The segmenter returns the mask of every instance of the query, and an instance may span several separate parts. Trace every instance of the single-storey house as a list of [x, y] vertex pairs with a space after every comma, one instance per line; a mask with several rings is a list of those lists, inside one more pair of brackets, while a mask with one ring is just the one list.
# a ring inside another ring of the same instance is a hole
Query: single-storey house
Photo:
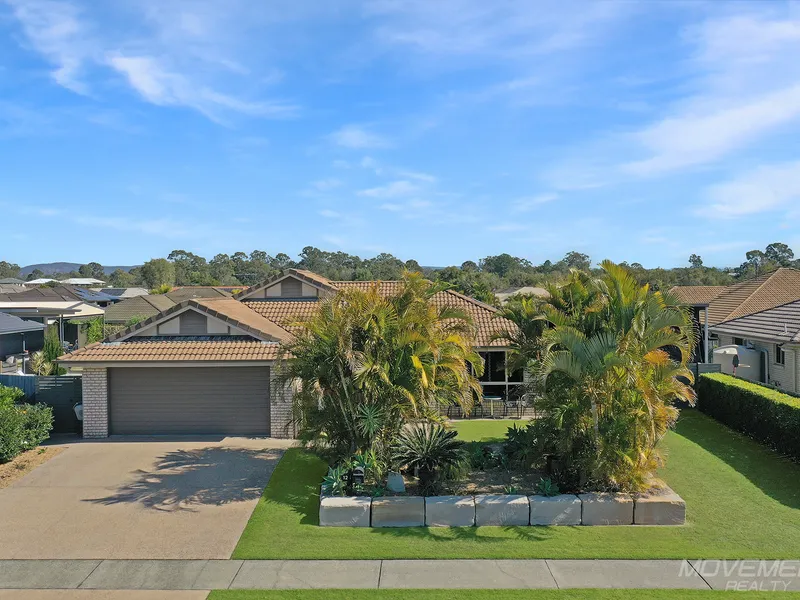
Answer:
[[26, 282], [20, 279], [12, 277], [5, 278], [0, 278], [0, 285], [5, 285], [24, 286]]
[[[292, 336], [292, 323], [310, 317], [318, 308], [320, 299], [347, 288], [376, 286], [381, 294], [390, 295], [399, 290], [399, 281], [332, 281], [308, 271], [290, 269], [240, 293], [236, 297], [188, 298], [98, 343], [81, 348], [58, 359], [69, 370], [83, 372], [84, 437], [104, 437], [110, 434], [228, 434], [291, 437], [291, 390], [276, 385], [274, 367], [282, 343]], [[477, 330], [477, 347], [487, 363], [481, 382], [486, 395], [514, 398], [522, 393], [522, 375], [505, 370], [506, 347], [492, 337], [494, 332], [512, 324], [497, 318], [497, 309], [453, 291], [442, 291], [432, 298], [437, 305], [463, 308], [472, 316]]]
[[149, 318], [176, 305], [176, 303], [166, 295], [160, 294], [158, 295], [143, 295], [127, 298], [111, 305], [105, 311], [105, 322], [108, 324], [114, 324], [123, 325], [129, 323], [132, 319], [137, 318], [142, 319]]
[[732, 345], [747, 346], [762, 352], [764, 365], [760, 370], [762, 381], [795, 393], [800, 392], [800, 283], [800, 270], [789, 268], [781, 268], [770, 273], [729, 286], [676, 286], [670, 291], [688, 306], [693, 308], [701, 325], [707, 320], [709, 335], [709, 349]]
[[127, 288], [91, 288], [95, 291], [98, 291], [117, 298], [121, 301], [125, 299], [150, 294], [147, 289], [139, 287], [131, 287]]
[[17, 316], [0, 312], [0, 362], [6, 361], [9, 356], [21, 354], [27, 351], [32, 352], [42, 349], [43, 345], [45, 325], [34, 321], [23, 319]]

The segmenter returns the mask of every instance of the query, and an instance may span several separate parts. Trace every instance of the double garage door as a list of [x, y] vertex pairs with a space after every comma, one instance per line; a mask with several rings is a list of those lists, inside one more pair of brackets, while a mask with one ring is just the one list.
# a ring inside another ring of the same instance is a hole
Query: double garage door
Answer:
[[269, 435], [269, 367], [187, 367], [181, 368], [159, 367], [155, 368], [112, 368], [108, 369], [109, 413], [110, 433], [143, 435], [182, 434]]

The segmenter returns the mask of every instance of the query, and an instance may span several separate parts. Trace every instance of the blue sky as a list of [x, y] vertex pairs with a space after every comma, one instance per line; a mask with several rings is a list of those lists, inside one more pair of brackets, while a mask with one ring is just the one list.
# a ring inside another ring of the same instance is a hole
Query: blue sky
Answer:
[[692, 251], [717, 266], [740, 264], [746, 251], [778, 240], [800, 248], [800, 4], [779, 2], [570, 2], [517, 2], [474, 0], [253, 1], [247, 0], [0, 0], [0, 258], [23, 264], [61, 260], [131, 265], [180, 247], [209, 257], [219, 252], [259, 249], [296, 255], [306, 244], [368, 256], [384, 251], [428, 265], [448, 265], [505, 251], [538, 262], [575, 250], [652, 267], [683, 265]]

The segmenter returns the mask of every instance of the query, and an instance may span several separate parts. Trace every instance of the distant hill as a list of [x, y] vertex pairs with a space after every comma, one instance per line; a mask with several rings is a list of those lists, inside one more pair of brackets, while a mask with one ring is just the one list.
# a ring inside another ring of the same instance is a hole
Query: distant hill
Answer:
[[[23, 277], [38, 269], [46, 274], [67, 273], [78, 270], [83, 263], [57, 262], [52, 263], [35, 264], [22, 267], [20, 272]], [[136, 266], [103, 266], [105, 274], [112, 274], [117, 268], [127, 272]]]

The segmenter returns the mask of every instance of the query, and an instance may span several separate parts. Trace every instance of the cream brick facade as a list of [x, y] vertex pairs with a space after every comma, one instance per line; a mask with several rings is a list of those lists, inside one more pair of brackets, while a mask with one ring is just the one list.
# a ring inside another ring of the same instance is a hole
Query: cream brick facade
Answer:
[[83, 437], [90, 438], [103, 438], [108, 436], [108, 385], [106, 368], [87, 367], [83, 369], [82, 376], [83, 428]]
[[[745, 343], [750, 343], [757, 350], [767, 352], [768, 360], [768, 383], [788, 392], [800, 393], [800, 346], [786, 344], [782, 346], [785, 356], [785, 360], [783, 365], [776, 363], [776, 343], [748, 338], [744, 338]], [[719, 346], [733, 345], [733, 336], [727, 335], [719, 335]]]

